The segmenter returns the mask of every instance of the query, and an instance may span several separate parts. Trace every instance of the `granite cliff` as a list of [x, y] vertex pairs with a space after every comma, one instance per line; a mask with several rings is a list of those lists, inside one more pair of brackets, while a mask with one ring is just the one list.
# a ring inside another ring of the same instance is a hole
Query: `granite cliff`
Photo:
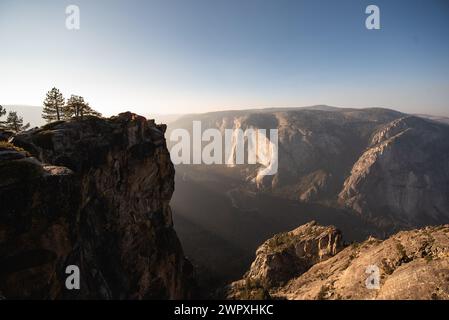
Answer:
[[401, 229], [449, 222], [449, 201], [447, 196], [449, 189], [449, 125], [383, 108], [354, 109], [323, 106], [305, 108], [288, 108], [227, 111], [185, 116], [170, 124], [169, 130], [180, 128], [191, 130], [193, 120], [201, 121], [202, 129], [215, 128], [220, 129], [278, 129], [278, 170], [276, 174], [260, 177], [261, 165], [241, 165], [227, 170], [208, 168], [210, 177], [217, 175], [228, 177], [239, 177], [241, 194], [247, 191], [267, 194], [306, 203], [318, 203], [335, 209], [340, 208], [357, 215], [373, 225], [371, 232], [376, 228], [382, 228], [381, 234], [391, 234]]
[[448, 196], [449, 186], [449, 126], [412, 116], [404, 116], [381, 127], [373, 133], [368, 146], [352, 168], [350, 174], [345, 181], [338, 198], [346, 206], [376, 222], [387, 226], [406, 227], [422, 226], [447, 222], [449, 218], [449, 200]]
[[[82, 120], [59, 121], [19, 134], [0, 144], [0, 290], [6, 298], [59, 299], [167, 299], [190, 298], [193, 286], [193, 270], [189, 262], [185, 259], [182, 248], [173, 227], [169, 203], [174, 189], [174, 169], [167, 150], [164, 135], [166, 127], [131, 113], [124, 113], [108, 119], [89, 117]], [[65, 268], [69, 265], [79, 266], [81, 283], [80, 290], [66, 290], [65, 285]]]

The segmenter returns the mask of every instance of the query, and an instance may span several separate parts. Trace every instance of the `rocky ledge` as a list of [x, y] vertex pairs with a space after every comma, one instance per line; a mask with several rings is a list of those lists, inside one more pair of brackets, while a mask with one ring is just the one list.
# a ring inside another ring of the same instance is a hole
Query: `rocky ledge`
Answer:
[[[170, 160], [164, 137], [165, 127], [131, 113], [124, 113], [108, 119], [91, 117], [81, 120], [59, 121], [18, 135], [0, 143], [0, 291], [7, 298], [60, 299], [167, 299], [190, 298], [193, 285], [192, 267], [185, 258], [173, 226], [169, 203], [174, 189], [174, 168]], [[67, 290], [65, 286], [66, 275], [65, 270], [68, 265], [78, 266], [80, 270], [80, 290]]]
[[252, 264], [249, 271], [245, 274], [244, 279], [231, 284], [227, 297], [231, 299], [241, 299], [250, 298], [255, 296], [260, 298], [267, 294], [257, 289], [264, 288], [273, 288], [281, 286], [291, 279], [302, 274], [315, 264], [328, 258], [333, 256], [343, 249], [343, 244], [341, 232], [332, 226], [325, 227], [318, 225], [313, 221], [292, 231], [278, 234], [268, 240], [257, 249], [256, 254], [256, 259]]
[[[303, 264], [296, 269], [296, 275], [279, 285], [271, 285], [266, 282], [262, 282], [251, 276], [264, 273], [265, 265], [255, 263], [262, 260], [264, 256], [276, 254], [277, 249], [270, 250], [267, 254], [267, 243], [274, 241], [279, 235], [266, 242], [257, 252], [257, 258], [243, 280], [235, 282], [227, 287], [227, 297], [233, 299], [259, 299], [268, 298], [301, 300], [320, 299], [449, 299], [449, 225], [439, 226], [400, 232], [383, 241], [371, 237], [362, 243], [355, 243], [340, 249], [339, 253], [329, 252], [319, 260], [315, 254], [310, 262], [317, 261], [308, 270], [304, 270]], [[307, 234], [307, 229], [311, 231], [318, 226], [308, 224], [299, 228], [303, 230], [302, 234]], [[284, 237], [290, 237], [290, 241], [301, 243], [292, 233], [286, 233]], [[284, 252], [282, 259], [290, 259], [290, 253]], [[316, 239], [323, 239], [320, 233]]]

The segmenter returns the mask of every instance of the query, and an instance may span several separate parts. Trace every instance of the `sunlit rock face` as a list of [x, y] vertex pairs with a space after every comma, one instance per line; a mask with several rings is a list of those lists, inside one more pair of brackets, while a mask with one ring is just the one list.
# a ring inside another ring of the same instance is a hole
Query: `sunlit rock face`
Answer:
[[[248, 182], [248, 188], [252, 184], [260, 190], [269, 191], [281, 196], [306, 201], [335, 197], [344, 180], [343, 176], [349, 173], [351, 167], [361, 153], [368, 142], [370, 133], [378, 126], [399, 117], [400, 113], [393, 111], [380, 109], [360, 111], [350, 109], [324, 108], [317, 107], [310, 109], [270, 109], [239, 111], [228, 111], [186, 116], [170, 124], [169, 132], [179, 128], [184, 128], [192, 132], [192, 121], [200, 121], [203, 130], [210, 128], [217, 128], [224, 134], [226, 129], [236, 130], [261, 129], [267, 130], [276, 129], [278, 134], [278, 169], [274, 175], [263, 176], [262, 170], [267, 167], [268, 162], [263, 159], [270, 159], [273, 148], [259, 148], [261, 164], [256, 165], [249, 165], [246, 158], [244, 165], [240, 165], [243, 181]], [[231, 158], [235, 159], [235, 151], [237, 147], [234, 138], [230, 142]], [[271, 138], [267, 131], [267, 137], [260, 139], [262, 144]], [[249, 145], [245, 143], [245, 154], [248, 154]]]
[[[413, 117], [392, 110], [375, 108], [367, 109], [345, 109], [322, 106], [307, 108], [268, 109], [218, 112], [185, 116], [169, 125], [169, 132], [180, 127], [191, 131], [192, 121], [200, 121], [203, 129], [216, 128], [220, 130], [277, 129], [278, 138], [277, 153], [277, 172], [272, 175], [263, 175], [269, 163], [262, 160], [272, 157], [273, 148], [260, 148], [261, 161], [257, 164], [236, 165], [229, 169], [229, 175], [239, 175], [241, 189], [265, 193], [306, 203], [317, 203], [337, 208], [345, 208], [390, 233], [400, 228], [449, 222], [449, 200], [447, 196], [449, 183], [448, 167], [449, 163], [449, 126], [431, 120]], [[208, 167], [208, 171], [226, 175], [226, 171]], [[232, 139], [231, 148], [231, 157], [235, 158], [236, 145]], [[250, 148], [246, 139], [245, 152]], [[268, 135], [260, 141], [269, 140]]]
[[385, 223], [400, 223], [406, 226], [432, 224], [449, 220], [449, 143], [449, 126], [435, 123], [415, 117], [402, 117], [382, 127], [373, 134], [369, 146], [354, 165], [351, 171], [351, 175], [347, 178], [339, 197], [343, 203], [361, 214], [366, 215]]
[[[413, 300], [417, 299], [422, 300], [449, 299], [449, 248], [449, 225], [439, 226], [400, 232], [383, 241], [373, 238], [359, 244], [349, 246], [333, 257], [321, 263], [315, 265], [299, 277], [292, 280], [284, 287], [272, 295], [289, 299], [348, 299]], [[371, 275], [367, 270], [376, 271]]]
[[[225, 296], [231, 299], [264, 299], [268, 298], [296, 300], [344, 300], [377, 299], [414, 300], [449, 299], [449, 225], [436, 226], [400, 232], [383, 241], [372, 237], [362, 242], [344, 246], [338, 241], [342, 237], [332, 226], [324, 227], [309, 223], [287, 233], [276, 235], [263, 244], [257, 251], [255, 260], [243, 279], [232, 283], [224, 289]], [[271, 267], [270, 278], [282, 277], [283, 281], [277, 282], [264, 281], [262, 275], [266, 275], [267, 263], [276, 266], [273, 262], [268, 263], [269, 259], [263, 257], [278, 255], [275, 261], [285, 261], [276, 267]], [[309, 248], [295, 253], [275, 246], [267, 247], [269, 243], [279, 243], [280, 238], [285, 243], [300, 244], [300, 248]], [[310, 263], [307, 267], [303, 264], [286, 263], [292, 261], [292, 256], [309, 258]], [[317, 247], [322, 248], [324, 243], [324, 255], [320, 256]], [[285, 273], [286, 268], [290, 268], [289, 273]]]
[[[157, 125], [152, 121], [128, 112], [108, 119], [90, 118], [55, 123], [17, 135], [12, 140], [13, 144], [0, 151], [0, 291], [7, 298], [66, 299], [165, 299], [188, 298], [191, 294], [193, 286], [191, 265], [184, 257], [182, 249], [173, 227], [169, 203], [174, 189], [174, 170], [164, 139], [165, 126]], [[65, 268], [69, 265], [77, 265], [80, 270], [80, 290], [67, 290], [65, 286]]]
[[289, 232], [279, 234], [268, 240], [257, 249], [256, 253], [256, 257], [249, 270], [245, 275], [245, 280], [256, 282], [264, 285], [273, 287], [281, 285], [293, 277], [301, 274], [306, 271], [314, 264], [327, 259], [338, 253], [343, 247], [341, 232], [332, 226], [328, 227], [320, 226], [313, 221]]

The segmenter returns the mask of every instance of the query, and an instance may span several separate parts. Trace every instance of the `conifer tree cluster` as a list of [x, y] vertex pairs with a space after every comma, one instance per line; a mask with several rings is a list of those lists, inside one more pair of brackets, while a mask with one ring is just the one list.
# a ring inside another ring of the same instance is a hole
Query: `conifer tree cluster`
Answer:
[[83, 116], [91, 115], [100, 117], [101, 115], [100, 113], [92, 109], [89, 105], [89, 103], [85, 102], [83, 97], [74, 95], [72, 95], [67, 101], [67, 102], [64, 109], [64, 117], [67, 118], [83, 118]]
[[2, 121], [1, 118], [6, 115], [6, 111], [3, 106], [0, 105], [0, 129], [8, 130], [16, 132], [26, 130], [30, 127], [30, 123], [24, 124], [23, 118], [18, 115], [17, 112], [11, 111], [8, 114], [5, 121]]
[[48, 122], [63, 120], [66, 120], [72, 118], [81, 118], [81, 119], [85, 116], [91, 115], [101, 117], [101, 114], [90, 107], [89, 103], [86, 102], [82, 96], [72, 95], [66, 102], [61, 92], [57, 88], [53, 88], [47, 92], [46, 97], [44, 101], [44, 107], [42, 117], [44, 119]]

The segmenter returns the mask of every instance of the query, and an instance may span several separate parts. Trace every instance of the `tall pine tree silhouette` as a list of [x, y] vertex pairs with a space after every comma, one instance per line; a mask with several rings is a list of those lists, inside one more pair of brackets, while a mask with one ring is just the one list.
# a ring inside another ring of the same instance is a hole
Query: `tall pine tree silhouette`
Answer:
[[46, 97], [44, 101], [44, 106], [42, 116], [42, 118], [49, 122], [61, 120], [63, 118], [64, 98], [62, 94], [58, 89], [54, 87], [54, 88], [47, 92]]
[[0, 105], [0, 117], [1, 117], [6, 114], [6, 110], [3, 108], [4, 107]]
[[[4, 107], [0, 105], [0, 118], [4, 116], [6, 114], [6, 110], [3, 108]], [[4, 122], [0, 120], [0, 129], [3, 128]]]

